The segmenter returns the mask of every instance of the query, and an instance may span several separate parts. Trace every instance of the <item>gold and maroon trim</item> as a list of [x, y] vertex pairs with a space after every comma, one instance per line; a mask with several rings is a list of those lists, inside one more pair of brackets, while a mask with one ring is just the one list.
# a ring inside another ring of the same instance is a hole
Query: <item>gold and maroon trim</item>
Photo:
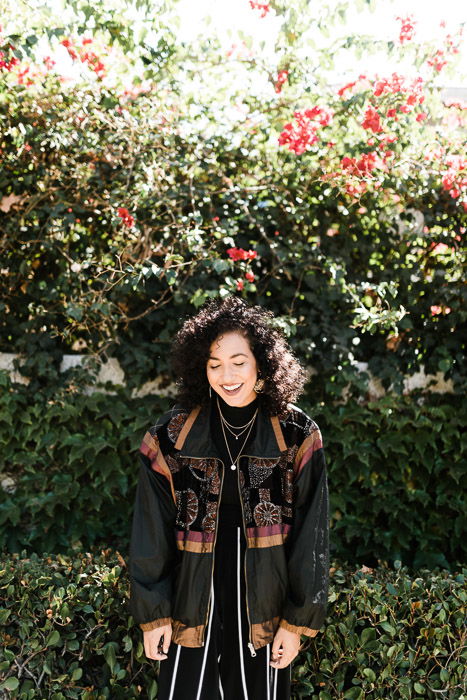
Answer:
[[172, 619], [169, 617], [165, 618], [161, 618], [147, 623], [140, 623], [140, 628], [144, 631], [150, 631], [157, 628], [171, 623]]
[[247, 544], [248, 548], [261, 548], [275, 546], [284, 544], [291, 530], [291, 525], [283, 523], [265, 526], [251, 527], [247, 527]]
[[151, 468], [165, 477], [169, 482], [173, 499], [176, 504], [176, 497], [173, 482], [172, 475], [160, 448], [158, 439], [148, 431], [144, 436], [140, 448], [141, 453], [148, 457], [151, 463]]
[[[176, 450], [181, 450], [185, 441], [186, 437], [198, 415], [201, 410], [201, 406], [197, 406], [191, 410], [179, 434], [176, 442], [174, 446]], [[280, 452], [286, 451], [287, 447], [278, 416], [270, 416], [271, 422]]]
[[177, 548], [181, 550], [201, 554], [210, 553], [213, 551], [215, 539], [214, 532], [192, 531], [176, 530], [176, 538]]
[[294, 462], [294, 470], [295, 478], [297, 478], [306, 463], [311, 457], [314, 452], [323, 447], [322, 437], [319, 429], [315, 429], [313, 433], [306, 438], [301, 445], [296, 455]]
[[278, 445], [280, 452], [286, 451], [287, 447], [283, 434], [278, 416], [271, 416], [270, 418], [273, 428]]
[[179, 434], [174, 446], [175, 449], [180, 450], [183, 445], [187, 435], [191, 428], [199, 413], [201, 409], [201, 406], [197, 406], [190, 412]]
[[314, 637], [318, 634], [319, 630], [310, 628], [303, 626], [296, 626], [289, 623], [284, 619], [281, 619], [279, 626], [291, 632], [301, 635], [305, 635], [310, 637]]

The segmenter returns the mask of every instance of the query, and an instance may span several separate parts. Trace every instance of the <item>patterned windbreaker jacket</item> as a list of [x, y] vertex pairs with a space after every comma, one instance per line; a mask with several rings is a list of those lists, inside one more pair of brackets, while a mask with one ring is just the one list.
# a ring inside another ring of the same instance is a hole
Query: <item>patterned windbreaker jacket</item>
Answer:
[[[251, 652], [271, 642], [279, 625], [294, 632], [314, 637], [325, 620], [329, 582], [329, 504], [327, 474], [321, 434], [317, 424], [298, 407], [289, 403], [286, 419], [267, 415], [260, 403], [256, 434], [248, 450], [239, 460], [238, 479], [247, 549], [245, 553], [246, 603], [250, 632], [249, 647]], [[172, 641], [186, 647], [203, 647], [208, 620], [220, 498], [225, 467], [211, 436], [209, 406], [199, 406], [190, 411], [177, 405], [163, 415], [145, 434], [140, 449], [140, 470], [135, 500], [129, 557], [130, 591], [129, 610], [135, 622], [145, 631], [172, 622]]]

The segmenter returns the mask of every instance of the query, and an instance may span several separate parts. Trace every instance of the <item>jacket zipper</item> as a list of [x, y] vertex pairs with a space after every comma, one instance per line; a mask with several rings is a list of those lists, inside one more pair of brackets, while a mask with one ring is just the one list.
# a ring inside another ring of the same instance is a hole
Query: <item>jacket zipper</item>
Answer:
[[[220, 458], [216, 458], [222, 465], [222, 476], [219, 494], [217, 513], [216, 522], [215, 535], [213, 547], [213, 556], [211, 574], [211, 581], [210, 590], [211, 590], [214, 572], [215, 554], [215, 547], [217, 539], [217, 535], [219, 519], [219, 513], [221, 502], [222, 489], [223, 485], [224, 479], [225, 466], [223, 462]], [[210, 594], [205, 624], [203, 635], [203, 646], [205, 645], [206, 639], [206, 635], [208, 623], [209, 615], [212, 603], [211, 595]], [[190, 459], [196, 459], [195, 457]], [[206, 459], [204, 458], [198, 458], [201, 459]]]
[[241, 456], [248, 456], [246, 455], [240, 455], [237, 459], [237, 479], [239, 495], [242, 509], [242, 521], [245, 538], [246, 546], [244, 558], [244, 567], [246, 607], [248, 621], [249, 639], [248, 647], [253, 658], [257, 656], [251, 637], [251, 622], [249, 613], [247, 579], [246, 564], [246, 559], [248, 548], [248, 543], [244, 512], [243, 500], [240, 487], [240, 480], [239, 476], [240, 468], [239, 464]]

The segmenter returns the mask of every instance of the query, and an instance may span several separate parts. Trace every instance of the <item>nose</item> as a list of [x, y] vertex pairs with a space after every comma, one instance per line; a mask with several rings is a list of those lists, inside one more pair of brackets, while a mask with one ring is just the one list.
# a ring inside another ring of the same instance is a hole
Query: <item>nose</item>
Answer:
[[221, 384], [231, 384], [236, 382], [235, 373], [230, 371], [231, 370], [228, 370], [224, 372], [222, 379]]

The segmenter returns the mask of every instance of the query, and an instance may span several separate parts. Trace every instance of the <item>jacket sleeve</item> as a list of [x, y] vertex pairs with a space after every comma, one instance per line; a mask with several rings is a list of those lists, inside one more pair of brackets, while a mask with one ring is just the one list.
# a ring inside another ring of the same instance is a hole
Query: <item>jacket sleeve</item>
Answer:
[[139, 461], [139, 474], [135, 497], [129, 554], [130, 597], [129, 608], [135, 622], [144, 630], [149, 630], [171, 623], [171, 606], [173, 579], [178, 557], [174, 530], [176, 514], [176, 510], [172, 478], [162, 453], [156, 436], [147, 431], [140, 448]]
[[297, 453], [294, 465], [294, 505], [292, 529], [286, 544], [288, 555], [288, 595], [283, 608], [280, 626], [290, 631], [309, 636], [315, 636], [325, 620], [329, 585], [329, 500], [326, 464], [321, 433], [317, 425], [312, 421], [311, 430], [301, 445]]

